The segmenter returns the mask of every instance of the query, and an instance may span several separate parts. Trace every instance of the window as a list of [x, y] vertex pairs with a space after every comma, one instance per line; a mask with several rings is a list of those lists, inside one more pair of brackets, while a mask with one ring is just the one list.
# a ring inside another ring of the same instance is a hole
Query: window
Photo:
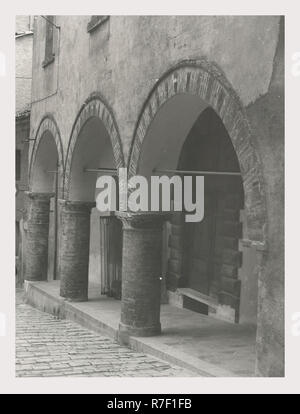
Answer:
[[43, 62], [43, 67], [47, 66], [54, 61], [55, 56], [53, 50], [53, 44], [54, 24], [54, 16], [46, 16], [46, 25], [45, 46], [45, 58]]
[[109, 16], [101, 16], [93, 15], [95, 16], [91, 16], [91, 18], [87, 26], [87, 32], [91, 32], [95, 30], [95, 29], [101, 25], [109, 19]]
[[15, 166], [16, 170], [15, 175], [16, 173], [16, 181], [19, 181], [21, 178], [21, 150], [16, 150], [16, 162]]

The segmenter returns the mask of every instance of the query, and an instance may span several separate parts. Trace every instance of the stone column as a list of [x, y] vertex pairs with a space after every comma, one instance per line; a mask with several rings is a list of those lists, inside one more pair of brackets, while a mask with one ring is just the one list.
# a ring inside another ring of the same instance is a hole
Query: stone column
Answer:
[[58, 262], [58, 273], [60, 280], [60, 295], [65, 298], [71, 301], [88, 301], [88, 281], [89, 259], [90, 227], [90, 216], [91, 210], [96, 204], [92, 202], [73, 201], [63, 200], [58, 200], [60, 219], [60, 244]]
[[54, 195], [49, 193], [42, 193], [26, 192], [27, 199], [26, 202], [27, 206], [26, 211], [26, 244], [25, 265], [25, 272], [24, 279], [28, 281], [47, 281], [48, 259], [48, 248], [49, 226], [50, 198]]
[[122, 269], [122, 293], [121, 320], [119, 328], [121, 338], [125, 338], [129, 335], [138, 336], [152, 336], [160, 334], [161, 330], [160, 319], [160, 302], [162, 251], [162, 225], [166, 215], [158, 213], [134, 213], [120, 212], [116, 214], [123, 224], [123, 246]]

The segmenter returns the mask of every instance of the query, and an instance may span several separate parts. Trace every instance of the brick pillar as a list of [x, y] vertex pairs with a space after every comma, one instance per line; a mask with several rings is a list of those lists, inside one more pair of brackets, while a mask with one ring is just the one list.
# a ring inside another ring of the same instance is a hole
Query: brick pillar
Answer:
[[95, 205], [95, 203], [89, 202], [58, 200], [61, 221], [60, 228], [60, 243], [58, 263], [58, 272], [60, 280], [60, 295], [65, 298], [72, 301], [88, 301], [88, 281], [89, 259], [90, 227], [90, 216], [91, 210]]
[[119, 329], [121, 337], [125, 338], [129, 335], [138, 336], [152, 336], [160, 334], [161, 330], [160, 319], [160, 300], [162, 252], [162, 225], [166, 215], [151, 213], [124, 213], [120, 212], [116, 214], [123, 224], [123, 246], [122, 269], [122, 295], [121, 318]]
[[49, 226], [50, 198], [54, 195], [49, 193], [42, 193], [26, 192], [27, 197], [26, 204], [27, 202], [26, 215], [26, 244], [25, 265], [25, 272], [24, 279], [28, 281], [43, 281], [47, 280], [48, 262], [48, 248]]

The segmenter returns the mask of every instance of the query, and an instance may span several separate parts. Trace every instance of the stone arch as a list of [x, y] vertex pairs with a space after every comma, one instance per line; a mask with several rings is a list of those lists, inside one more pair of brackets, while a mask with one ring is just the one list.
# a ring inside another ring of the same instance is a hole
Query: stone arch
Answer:
[[65, 166], [64, 185], [64, 198], [68, 199], [69, 197], [71, 174], [73, 155], [78, 136], [88, 120], [94, 117], [99, 118], [103, 124], [110, 138], [116, 167], [117, 168], [124, 166], [124, 159], [120, 137], [116, 122], [112, 110], [105, 101], [99, 94], [95, 93], [90, 96], [83, 104], [74, 122], [68, 146]]
[[52, 114], [46, 114], [42, 119], [37, 130], [35, 137], [33, 148], [31, 154], [29, 166], [29, 187], [32, 191], [34, 185], [33, 180], [34, 168], [39, 150], [40, 149], [44, 138], [52, 136], [56, 147], [57, 152], [58, 166], [59, 177], [58, 186], [58, 193], [59, 197], [62, 193], [62, 189], [64, 172], [64, 160], [63, 147], [60, 132], [57, 124]]
[[245, 195], [245, 207], [247, 215], [248, 238], [249, 243], [265, 250], [267, 229], [266, 214], [266, 205], [262, 172], [259, 158], [252, 144], [252, 132], [240, 99], [220, 69], [214, 64], [209, 62], [204, 59], [181, 62], [166, 72], [156, 83], [148, 96], [139, 116], [134, 133], [129, 159], [129, 177], [137, 174], [144, 142], [149, 126], [161, 109], [171, 98], [181, 94], [197, 96], [208, 106], [212, 107], [224, 124], [232, 142], [240, 165]]

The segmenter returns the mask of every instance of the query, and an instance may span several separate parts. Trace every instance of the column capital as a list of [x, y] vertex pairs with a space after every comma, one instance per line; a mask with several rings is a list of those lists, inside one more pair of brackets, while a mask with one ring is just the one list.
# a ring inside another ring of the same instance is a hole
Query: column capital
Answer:
[[157, 212], [124, 212], [118, 211], [116, 213], [116, 217], [121, 220], [124, 229], [161, 229], [163, 222], [167, 220], [169, 215], [167, 213]]
[[92, 208], [96, 206], [96, 202], [82, 201], [75, 201], [62, 199], [58, 199], [58, 203], [61, 208], [65, 211], [76, 214], [77, 213], [88, 213], [90, 212]]

